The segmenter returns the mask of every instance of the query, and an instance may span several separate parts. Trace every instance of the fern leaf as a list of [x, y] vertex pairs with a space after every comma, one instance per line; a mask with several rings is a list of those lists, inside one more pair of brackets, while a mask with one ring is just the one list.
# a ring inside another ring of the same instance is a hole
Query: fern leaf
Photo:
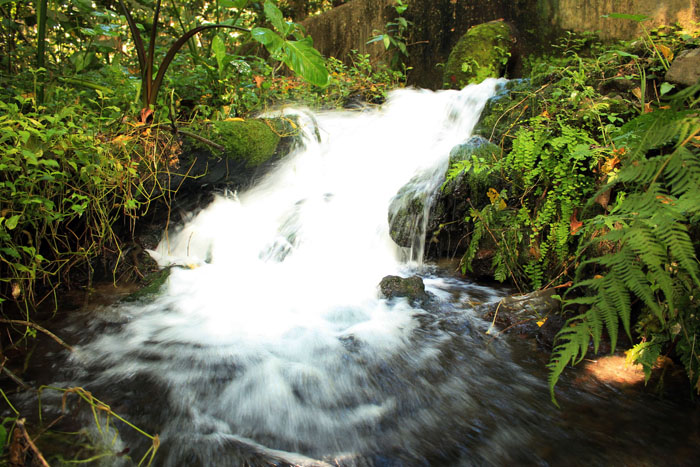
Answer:
[[574, 364], [585, 356], [587, 351], [590, 338], [590, 330], [584, 315], [570, 319], [564, 327], [556, 336], [555, 341], [558, 343], [553, 350], [548, 365], [549, 372], [548, 379], [551, 399], [554, 404], [558, 406], [554, 392], [554, 388], [562, 372], [570, 362]]
[[668, 247], [673, 257], [692, 278], [695, 284], [700, 288], [700, 283], [698, 265], [692, 240], [688, 233], [687, 227], [683, 224], [669, 220], [660, 222], [657, 228], [659, 237]]

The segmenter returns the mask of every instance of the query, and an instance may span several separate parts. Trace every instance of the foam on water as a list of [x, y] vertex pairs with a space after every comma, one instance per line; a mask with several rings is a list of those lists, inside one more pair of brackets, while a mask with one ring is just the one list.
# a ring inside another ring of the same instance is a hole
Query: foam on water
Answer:
[[[424, 311], [400, 300], [390, 302], [379, 297], [377, 286], [383, 275], [406, 273], [399, 249], [389, 237], [388, 207], [396, 193], [411, 180], [414, 192], [435, 190], [447, 166], [450, 149], [468, 138], [487, 100], [500, 82], [491, 79], [461, 91], [396, 91], [379, 111], [301, 114], [306, 147], [291, 155], [256, 187], [237, 196], [221, 196], [180, 228], [165, 235], [154, 255], [162, 266], [175, 265], [162, 295], [151, 303], [124, 306], [119, 310], [127, 323], [79, 349], [78, 363], [98, 369], [97, 384], [138, 378], [150, 380], [161, 393], [168, 411], [166, 428], [159, 427], [164, 443], [170, 438], [173, 464], [179, 457], [171, 442], [185, 429], [210, 436], [243, 436], [274, 447], [322, 455], [372, 450], [382, 419], [404, 404], [392, 394], [390, 366], [424, 368], [434, 361], [446, 336], [430, 335], [431, 345], [416, 349], [412, 340]], [[430, 382], [417, 383], [416, 391]]]

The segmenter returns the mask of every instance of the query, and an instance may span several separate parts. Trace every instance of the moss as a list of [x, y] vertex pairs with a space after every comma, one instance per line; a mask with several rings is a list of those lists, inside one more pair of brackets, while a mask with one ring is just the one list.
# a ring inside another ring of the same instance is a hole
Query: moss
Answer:
[[474, 135], [481, 136], [491, 141], [502, 145], [505, 151], [509, 150], [511, 139], [504, 137], [516, 124], [524, 119], [535, 116], [538, 108], [536, 104], [538, 97], [534, 92], [533, 84], [526, 79], [508, 81], [504, 86], [500, 87], [496, 93], [487, 103], [473, 132]]
[[230, 159], [243, 159], [248, 167], [257, 166], [266, 162], [274, 156], [281, 137], [266, 120], [254, 119], [253, 120], [217, 121], [212, 123], [213, 140], [225, 147], [225, 153]]
[[158, 295], [161, 289], [170, 276], [170, 268], [168, 267], [150, 274], [145, 277], [145, 285], [140, 289], [124, 298], [123, 302], [130, 302], [153, 299]]
[[511, 38], [511, 29], [505, 22], [498, 20], [471, 27], [455, 46], [449, 56], [443, 77], [443, 86], [447, 88], [460, 89], [471, 83], [478, 83], [489, 77], [499, 77], [503, 75], [510, 57], [513, 42]]

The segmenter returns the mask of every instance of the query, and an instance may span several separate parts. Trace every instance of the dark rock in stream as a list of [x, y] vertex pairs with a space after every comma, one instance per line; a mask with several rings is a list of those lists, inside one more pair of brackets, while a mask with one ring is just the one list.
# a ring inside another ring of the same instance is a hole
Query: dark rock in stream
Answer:
[[[478, 170], [478, 161], [492, 160], [500, 157], [501, 151], [499, 147], [480, 136], [473, 136], [466, 142], [453, 148], [450, 155], [450, 168], [459, 163], [471, 164], [470, 168], [465, 165], [465, 170], [444, 184], [438, 192], [429, 216], [426, 231], [426, 255], [430, 258], [450, 258], [463, 255], [469, 243], [468, 232], [472, 231], [470, 212], [471, 208], [481, 209], [490, 202], [487, 193], [490, 187], [500, 190], [503, 183], [497, 176]], [[491, 276], [491, 261], [488, 252], [479, 252], [475, 258], [473, 272], [476, 277]]]
[[557, 314], [561, 306], [560, 300], [554, 297], [556, 289], [545, 289], [526, 294], [510, 295], [497, 302], [480, 305], [475, 308], [477, 314], [490, 321], [503, 332], [512, 332], [536, 338], [541, 345], [547, 348], [551, 348], [556, 335], [564, 324], [565, 320]]
[[416, 275], [406, 278], [390, 275], [383, 278], [379, 285], [380, 290], [383, 296], [388, 299], [403, 297], [407, 298], [410, 302], [420, 302], [429, 299], [429, 296], [425, 289], [423, 281], [420, 277]]

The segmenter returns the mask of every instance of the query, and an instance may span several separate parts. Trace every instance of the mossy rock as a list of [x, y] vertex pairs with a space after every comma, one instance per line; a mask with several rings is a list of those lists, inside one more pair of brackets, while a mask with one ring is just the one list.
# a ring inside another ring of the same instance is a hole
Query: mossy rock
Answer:
[[492, 77], [497, 78], [503, 76], [512, 53], [514, 43], [510, 26], [501, 20], [485, 23], [471, 27], [460, 39], [450, 53], [443, 75], [443, 88], [460, 89], [469, 84], [482, 82], [484, 79]]
[[265, 163], [275, 155], [277, 147], [281, 139], [280, 135], [274, 128], [271, 120], [251, 119], [253, 120], [216, 121], [212, 123], [213, 140], [225, 148], [224, 152], [227, 157], [245, 161], [247, 167], [256, 166]]
[[148, 301], [152, 300], [158, 296], [165, 283], [170, 278], [171, 267], [166, 267], [150, 274], [144, 279], [144, 286], [135, 292], [122, 299], [123, 302]]
[[[486, 194], [491, 187], [500, 192], [503, 182], [497, 175], [471, 169], [460, 174], [456, 177], [445, 183], [437, 195], [429, 216], [426, 233], [426, 257], [433, 259], [438, 259], [455, 257], [463, 254], [468, 244], [468, 238], [464, 233], [471, 231], [470, 208], [480, 209], [490, 202]], [[457, 162], [476, 158], [480, 160], [488, 161], [501, 156], [501, 148], [481, 136], [473, 136], [468, 141], [453, 148], [450, 154], [450, 166]]]
[[[275, 162], [291, 152], [294, 147], [301, 142], [301, 134], [298, 124], [293, 117], [243, 120], [239, 119], [200, 123], [196, 123], [187, 128], [187, 133], [182, 132], [183, 149], [178, 162], [160, 182], [164, 186], [179, 187], [177, 196], [191, 197], [192, 193], [207, 193], [221, 189], [240, 190], [250, 187], [272, 168]], [[215, 144], [207, 144], [202, 138]], [[189, 135], [196, 135], [201, 138], [196, 138]]]
[[474, 135], [481, 136], [491, 141], [504, 143], [504, 151], [509, 149], [510, 138], [501, 141], [506, 133], [521, 121], [535, 116], [539, 107], [535, 101], [540, 98], [534, 91], [533, 85], [529, 79], [510, 80], [498, 88], [496, 92], [487, 102], [478, 122], [473, 131]]
[[379, 288], [383, 297], [390, 299], [405, 297], [411, 302], [417, 302], [426, 300], [430, 297], [426, 292], [422, 278], [418, 276], [413, 276], [406, 278], [390, 275], [384, 277], [379, 284]]

